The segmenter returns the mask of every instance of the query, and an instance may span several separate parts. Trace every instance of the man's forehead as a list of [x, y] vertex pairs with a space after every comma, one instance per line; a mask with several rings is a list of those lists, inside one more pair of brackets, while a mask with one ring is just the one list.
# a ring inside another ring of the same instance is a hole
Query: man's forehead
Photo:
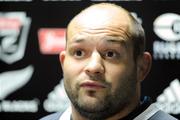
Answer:
[[96, 27], [100, 25], [113, 24], [117, 25], [120, 24], [126, 24], [130, 23], [130, 18], [127, 11], [120, 7], [118, 7], [114, 5], [105, 4], [99, 5], [100, 4], [96, 5], [95, 5], [84, 10], [75, 17], [74, 17], [70, 23], [68, 28], [70, 28], [76, 26], [76, 27], [81, 26], [86, 26], [92, 28]]
[[132, 26], [131, 25], [131, 19], [127, 11], [120, 7], [113, 5], [99, 5], [99, 4], [96, 6], [90, 7], [86, 9], [79, 14], [73, 18], [68, 26], [67, 31], [67, 39], [69, 40], [75, 35], [86, 32], [86, 31], [90, 33], [92, 32], [93, 34], [90, 35], [95, 35], [94, 33], [103, 32], [104, 32], [108, 31], [111, 35], [113, 34], [117, 36], [118, 35], [123, 36], [121, 35], [129, 36], [130, 30]]

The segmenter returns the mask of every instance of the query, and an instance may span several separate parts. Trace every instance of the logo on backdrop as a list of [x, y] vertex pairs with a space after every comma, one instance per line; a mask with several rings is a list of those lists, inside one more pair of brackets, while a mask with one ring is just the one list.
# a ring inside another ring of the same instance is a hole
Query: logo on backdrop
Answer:
[[54, 90], [49, 93], [47, 98], [44, 102], [43, 105], [44, 109], [48, 112], [63, 112], [70, 104], [69, 100], [65, 91], [63, 81], [65, 80], [61, 79], [59, 84], [55, 86]]
[[34, 69], [30, 64], [29, 66], [20, 70], [10, 71], [1, 73], [0, 76], [0, 86], [1, 90], [0, 99], [1, 100], [5, 99], [8, 95], [25, 85], [30, 79], [32, 75], [34, 70], [32, 69]]
[[65, 29], [63, 28], [41, 28], [38, 32], [38, 36], [40, 48], [40, 52], [43, 54], [59, 54], [63, 49], [64, 51], [65, 45]]
[[156, 19], [154, 22], [154, 31], [158, 37], [159, 36], [162, 39], [166, 41], [176, 41], [180, 40], [180, 15], [179, 15], [172, 13], [168, 13], [164, 14], [160, 16], [157, 18]]
[[172, 81], [168, 87], [164, 90], [162, 94], [157, 97], [157, 101], [156, 104], [162, 109], [166, 112], [172, 114], [180, 114], [180, 106], [179, 108], [180, 104], [180, 81], [177, 79], [176, 79]]
[[30, 25], [31, 20], [29, 17], [28, 18], [24, 12], [7, 12], [3, 13], [0, 13], [0, 60], [8, 64], [11, 64], [18, 61], [19, 60], [21, 60], [24, 56], [27, 40], [28, 33]]
[[153, 24], [154, 28], [154, 33], [160, 38], [159, 40], [155, 40], [153, 44], [153, 53], [154, 59], [160, 59], [173, 60], [177, 59], [178, 61], [180, 58], [180, 15], [173, 13], [166, 13], [161, 15], [156, 18]]
[[[25, 12], [1, 12], [0, 15], [0, 60], [9, 65], [9, 66], [16, 62], [20, 60], [24, 57], [26, 45], [27, 43], [27, 38], [31, 21], [32, 20], [28, 17], [27, 17]], [[30, 80], [32, 76], [34, 71], [34, 67], [31, 65], [29, 65], [24, 68], [13, 70], [3, 71], [5, 72], [0, 73], [0, 87], [1, 91], [0, 98], [1, 102], [0, 103], [0, 112], [4, 111], [5, 112], [36, 112], [38, 109], [38, 101], [37, 99], [29, 100], [6, 100], [6, 97], [22, 87], [27, 84]]]

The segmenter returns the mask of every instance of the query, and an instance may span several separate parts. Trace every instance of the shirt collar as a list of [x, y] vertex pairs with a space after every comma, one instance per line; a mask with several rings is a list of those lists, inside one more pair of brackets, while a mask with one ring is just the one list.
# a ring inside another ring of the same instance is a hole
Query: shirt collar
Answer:
[[59, 119], [60, 120], [71, 120], [71, 118], [72, 108], [70, 107], [69, 106], [61, 116]]

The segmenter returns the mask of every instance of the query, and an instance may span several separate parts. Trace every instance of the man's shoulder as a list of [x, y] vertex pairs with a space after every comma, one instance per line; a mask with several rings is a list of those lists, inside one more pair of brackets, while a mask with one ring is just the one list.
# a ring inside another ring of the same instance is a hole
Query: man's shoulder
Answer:
[[160, 110], [156, 104], [154, 103], [150, 105], [144, 110], [144, 111], [135, 118], [133, 119], [136, 120], [179, 120], [169, 114], [164, 112], [165, 111]]
[[46, 116], [38, 120], [59, 120], [60, 117], [62, 113], [58, 112], [56, 113], [54, 113]]
[[161, 110], [160, 110], [156, 112], [153, 116], [148, 119], [150, 120], [179, 120], [170, 115]]

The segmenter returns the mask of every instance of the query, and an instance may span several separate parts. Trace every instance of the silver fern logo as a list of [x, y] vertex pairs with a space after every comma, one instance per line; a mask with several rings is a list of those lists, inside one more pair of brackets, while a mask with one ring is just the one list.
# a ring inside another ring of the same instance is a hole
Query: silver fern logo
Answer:
[[30, 79], [33, 73], [34, 69], [32, 66], [29, 66], [20, 70], [10, 71], [4, 72], [0, 74], [0, 86], [1, 90], [0, 99], [1, 100], [5, 99], [7, 96], [18, 89], [19, 89], [27, 83], [28, 83], [28, 82]]

